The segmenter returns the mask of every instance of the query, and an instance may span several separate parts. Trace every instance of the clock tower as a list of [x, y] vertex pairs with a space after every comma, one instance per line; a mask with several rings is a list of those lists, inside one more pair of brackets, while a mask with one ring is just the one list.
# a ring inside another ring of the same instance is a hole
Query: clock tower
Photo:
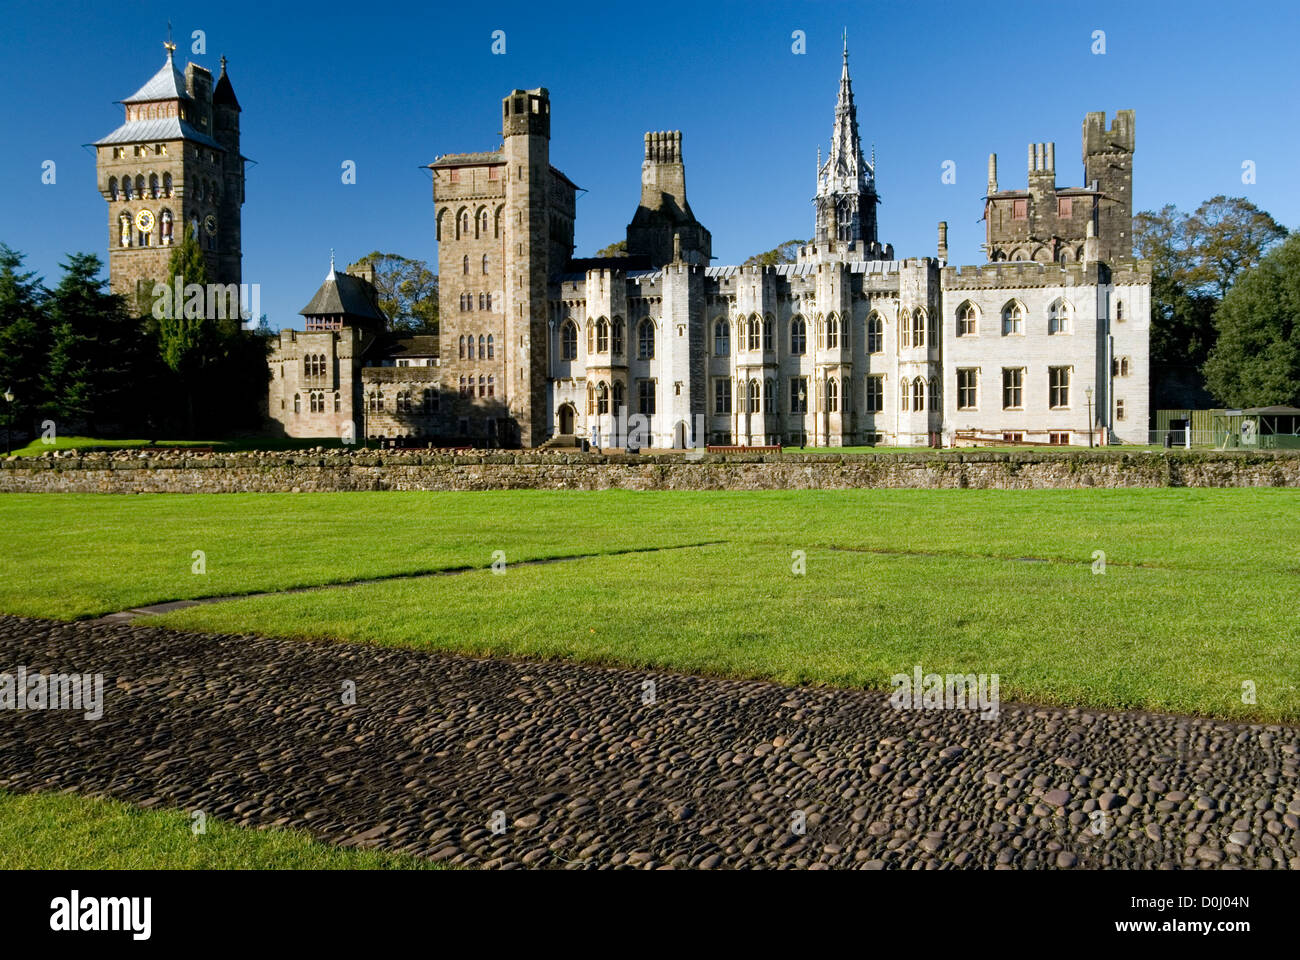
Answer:
[[172, 248], [188, 232], [194, 232], [204, 256], [210, 282], [224, 284], [241, 283], [241, 210], [244, 197], [244, 159], [240, 152], [239, 106], [222, 57], [220, 75], [215, 84], [209, 70], [190, 62], [183, 73], [174, 64], [175, 45], [167, 42], [165, 64], [145, 85], [121, 102], [125, 111], [124, 123], [96, 143], [98, 188], [108, 205], [110, 283], [113, 291], [127, 297], [133, 308], [148, 312], [153, 284], [174, 282], [167, 275]]

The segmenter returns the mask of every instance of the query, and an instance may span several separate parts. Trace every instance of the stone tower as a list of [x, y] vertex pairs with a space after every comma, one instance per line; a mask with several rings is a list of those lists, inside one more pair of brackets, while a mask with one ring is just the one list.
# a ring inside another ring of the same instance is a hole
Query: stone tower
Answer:
[[860, 242], [869, 252], [877, 246], [877, 206], [879, 202], [874, 179], [874, 163], [867, 163], [862, 152], [858, 123], [849, 70], [847, 41], [845, 41], [841, 79], [829, 156], [824, 164], [819, 164], [817, 194], [815, 199], [816, 213], [815, 242], [842, 241], [850, 243]]
[[647, 132], [644, 139], [645, 153], [642, 168], [642, 189], [640, 203], [627, 230], [627, 247], [629, 256], [646, 256], [654, 268], [675, 260], [708, 267], [711, 259], [711, 234], [695, 217], [687, 201], [681, 131]]
[[516, 440], [524, 446], [535, 446], [545, 441], [550, 421], [547, 402], [548, 282], [551, 266], [551, 234], [550, 99], [545, 87], [531, 90], [514, 90], [502, 101], [504, 150], [507, 185], [504, 219], [504, 254], [505, 264], [503, 373], [509, 413], [517, 438], [499, 438], [506, 443]]
[[174, 44], [167, 42], [165, 64], [145, 85], [123, 101], [125, 123], [96, 143], [98, 189], [108, 204], [110, 284], [114, 292], [127, 296], [135, 307], [146, 307], [154, 282], [165, 282], [171, 249], [187, 231], [196, 231], [212, 283], [241, 283], [241, 209], [244, 198], [244, 165], [240, 152], [239, 105], [222, 61], [222, 72], [214, 90], [210, 71], [191, 62], [183, 73], [174, 65]]
[[1135, 151], [1135, 113], [1132, 109], [1117, 111], [1111, 125], [1107, 129], [1105, 112], [1089, 112], [1083, 121], [1082, 149], [1086, 184], [1099, 192], [1096, 228], [1100, 258], [1107, 261], [1132, 259], [1133, 254], [1132, 215], [1133, 158]]

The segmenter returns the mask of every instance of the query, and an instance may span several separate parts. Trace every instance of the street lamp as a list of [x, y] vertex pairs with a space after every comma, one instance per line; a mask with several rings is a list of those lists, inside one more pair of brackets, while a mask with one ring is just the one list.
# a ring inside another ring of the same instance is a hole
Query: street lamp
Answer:
[[11, 388], [7, 388], [3, 395], [7, 405], [6, 414], [6, 456], [11, 455], [11, 440], [12, 418], [13, 402], [15, 398]]
[[1085, 392], [1087, 404], [1089, 428], [1089, 448], [1093, 447], [1093, 441], [1094, 427], [1092, 409], [1093, 387], [1090, 385], [1085, 387]]

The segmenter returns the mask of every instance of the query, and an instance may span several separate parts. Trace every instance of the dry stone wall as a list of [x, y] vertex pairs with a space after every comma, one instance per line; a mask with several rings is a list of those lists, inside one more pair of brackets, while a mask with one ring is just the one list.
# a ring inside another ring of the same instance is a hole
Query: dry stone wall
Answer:
[[679, 453], [643, 456], [542, 452], [497, 452], [462, 454], [429, 452], [317, 451], [196, 454], [192, 452], [155, 450], [106, 453], [61, 452], [36, 458], [11, 458], [0, 462], [0, 492], [211, 493], [399, 490], [598, 489], [660, 490], [879, 489], [1054, 489], [1145, 487], [1300, 487], [1300, 453], [1183, 452], [1161, 453], [944, 452], [867, 455], [841, 454], [707, 454], [694, 461]]

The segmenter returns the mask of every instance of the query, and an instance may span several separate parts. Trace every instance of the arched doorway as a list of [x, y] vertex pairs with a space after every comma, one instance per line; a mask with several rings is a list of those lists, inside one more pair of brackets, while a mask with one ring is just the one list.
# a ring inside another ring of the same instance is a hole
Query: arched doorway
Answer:
[[573, 406], [569, 403], [565, 403], [560, 407], [559, 414], [559, 433], [562, 435], [573, 435], [575, 432], [575, 424], [576, 412]]
[[672, 445], [674, 449], [687, 449], [687, 424], [683, 421], [679, 421], [674, 428]]

